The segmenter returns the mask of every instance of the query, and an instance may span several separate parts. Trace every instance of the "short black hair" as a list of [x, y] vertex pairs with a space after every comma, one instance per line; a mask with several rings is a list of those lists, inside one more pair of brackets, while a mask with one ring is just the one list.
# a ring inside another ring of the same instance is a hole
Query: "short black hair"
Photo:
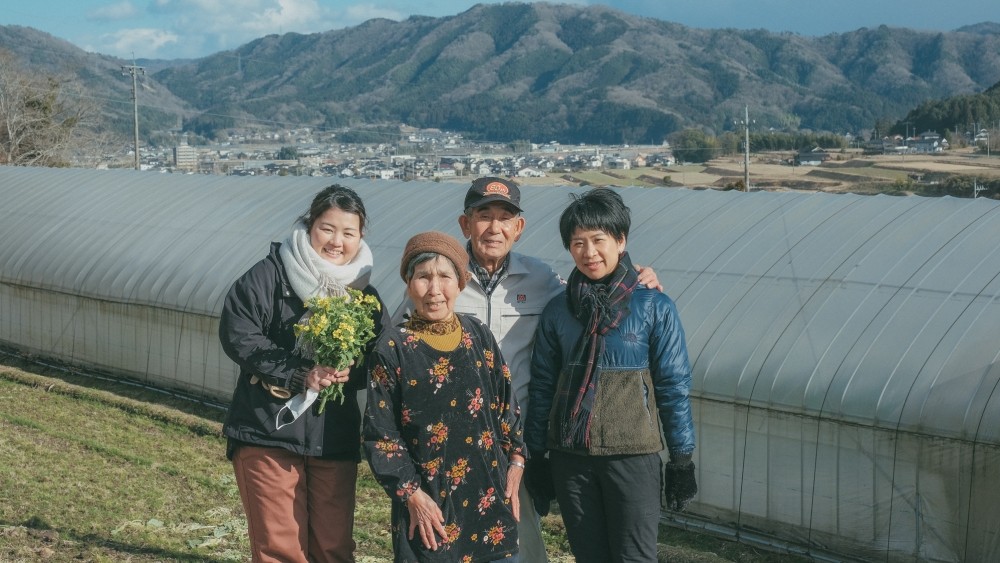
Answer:
[[603, 231], [611, 235], [617, 240], [624, 239], [628, 237], [631, 222], [630, 211], [619, 194], [611, 189], [607, 188], [595, 188], [581, 195], [571, 194], [572, 201], [562, 214], [559, 223], [560, 234], [565, 248], [569, 249], [571, 236], [578, 229], [590, 229]]

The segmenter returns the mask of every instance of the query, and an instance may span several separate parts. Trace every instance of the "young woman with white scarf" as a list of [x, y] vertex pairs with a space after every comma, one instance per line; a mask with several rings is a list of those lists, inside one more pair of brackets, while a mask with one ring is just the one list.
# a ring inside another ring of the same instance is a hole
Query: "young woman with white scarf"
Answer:
[[[344, 295], [347, 288], [356, 288], [381, 300], [369, 282], [373, 257], [363, 238], [367, 216], [361, 199], [352, 189], [334, 184], [318, 193], [283, 243], [272, 243], [270, 253], [237, 280], [227, 295], [220, 323], [220, 336], [225, 353], [240, 366], [240, 375], [222, 432], [228, 437], [227, 455], [232, 462], [247, 518], [254, 562], [354, 561], [353, 524], [357, 467], [360, 460], [360, 410], [352, 392], [364, 388], [367, 376], [363, 368], [338, 371], [331, 367], [317, 365], [297, 348], [293, 326], [308, 312], [304, 304], [310, 297]], [[311, 401], [319, 391], [333, 384], [345, 384], [346, 401], [329, 401], [323, 413]], [[386, 321], [383, 308], [375, 320], [377, 335]]]

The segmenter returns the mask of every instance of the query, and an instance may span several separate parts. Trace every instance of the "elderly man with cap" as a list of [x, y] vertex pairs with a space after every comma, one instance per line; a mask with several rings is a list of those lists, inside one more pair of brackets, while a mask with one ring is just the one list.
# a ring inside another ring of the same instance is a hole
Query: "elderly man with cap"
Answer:
[[[525, 220], [522, 214], [519, 186], [514, 182], [498, 177], [484, 177], [474, 180], [465, 197], [462, 215], [457, 220], [467, 243], [471, 278], [456, 300], [454, 311], [474, 315], [487, 325], [499, 343], [504, 358], [511, 371], [515, 395], [522, 412], [527, 412], [528, 388], [533, 338], [540, 314], [551, 298], [565, 291], [565, 282], [549, 265], [536, 258], [511, 251], [525, 229]], [[536, 504], [522, 485], [519, 493], [521, 510], [518, 532], [521, 562], [530, 563], [547, 561], [538, 518], [548, 513], [548, 504], [555, 494], [535, 495]], [[640, 283], [661, 289], [654, 272], [648, 268], [641, 268], [639, 274]], [[394, 315], [394, 323], [398, 323], [413, 306], [406, 299]], [[528, 460], [529, 466], [542, 463], [546, 460]]]

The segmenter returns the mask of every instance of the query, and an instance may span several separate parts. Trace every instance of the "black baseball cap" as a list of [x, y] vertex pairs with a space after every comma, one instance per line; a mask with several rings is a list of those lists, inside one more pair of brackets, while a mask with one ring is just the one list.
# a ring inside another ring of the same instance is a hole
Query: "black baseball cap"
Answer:
[[465, 197], [464, 210], [478, 208], [493, 202], [501, 202], [510, 205], [519, 212], [523, 211], [520, 206], [520, 193], [518, 185], [512, 181], [496, 177], [485, 177], [474, 180]]

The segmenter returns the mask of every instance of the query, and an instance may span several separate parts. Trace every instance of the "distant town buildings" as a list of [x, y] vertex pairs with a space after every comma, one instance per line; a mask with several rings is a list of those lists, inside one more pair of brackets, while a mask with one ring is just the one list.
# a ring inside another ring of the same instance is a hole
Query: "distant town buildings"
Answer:
[[[494, 175], [515, 178], [542, 178], [550, 175], [594, 170], [621, 171], [637, 168], [674, 166], [675, 160], [669, 145], [619, 146], [565, 145], [552, 141], [543, 144], [478, 142], [465, 139], [462, 135], [433, 129], [403, 131], [393, 142], [347, 142], [336, 134], [305, 129], [268, 132], [235, 130], [222, 142], [195, 146], [183, 140], [167, 150], [144, 146], [140, 152], [142, 169], [166, 172], [229, 175], [296, 175], [415, 180]], [[895, 135], [866, 142], [850, 134], [844, 136], [851, 145], [863, 148], [863, 154], [874, 155], [935, 154], [949, 149], [949, 142], [934, 130], [911, 136]], [[798, 166], [818, 166], [832, 159], [832, 154], [823, 147], [813, 146], [801, 149], [785, 162]], [[981, 144], [989, 141], [989, 132], [984, 129], [968, 135], [968, 141]]]
[[[519, 144], [517, 152], [508, 144], [471, 142], [458, 135], [435, 130], [421, 130], [402, 135], [396, 142], [368, 143], [344, 143], [333, 134], [318, 135], [311, 129], [267, 133], [235, 130], [227, 140], [215, 144], [194, 146], [183, 140], [166, 151], [151, 147], [143, 147], [140, 152], [142, 169], [165, 172], [231, 175], [296, 175], [390, 179], [447, 179], [456, 177], [493, 175], [522, 178], [541, 178], [554, 173], [606, 169], [626, 170], [634, 167], [669, 166], [674, 162], [669, 146], [609, 147], [586, 145], [561, 145], [556, 142], [541, 144]], [[286, 157], [291, 154], [297, 155], [293, 160]]]
[[187, 171], [193, 171], [197, 169], [198, 165], [198, 152], [195, 148], [184, 143], [173, 148], [173, 163], [176, 168]]
[[896, 135], [873, 140], [864, 145], [863, 154], [929, 154], [938, 153], [948, 149], [949, 145], [948, 141], [934, 131], [928, 131], [918, 135], [907, 137]]

